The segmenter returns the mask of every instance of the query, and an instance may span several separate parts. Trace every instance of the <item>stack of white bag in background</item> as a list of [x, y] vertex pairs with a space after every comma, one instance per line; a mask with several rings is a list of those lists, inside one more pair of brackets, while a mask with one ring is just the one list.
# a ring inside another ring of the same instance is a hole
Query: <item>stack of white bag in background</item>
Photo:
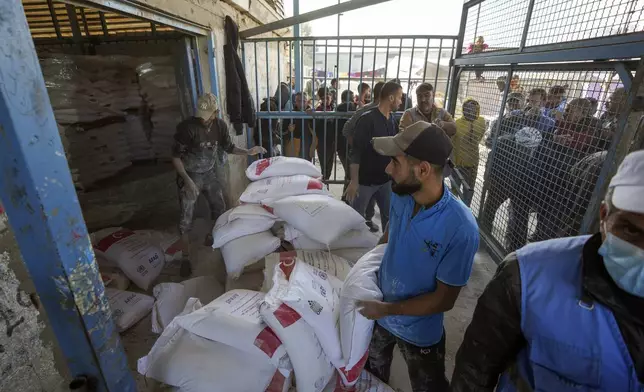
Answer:
[[[377, 243], [377, 237], [368, 231], [363, 218], [353, 209], [345, 203], [334, 198], [320, 179], [322, 173], [310, 162], [301, 158], [273, 157], [256, 161], [247, 168], [246, 174], [251, 182], [239, 198], [241, 205], [230, 210], [219, 218], [213, 230], [213, 248], [221, 248], [229, 277], [238, 277], [246, 266], [255, 263], [274, 251], [280, 246], [282, 240], [290, 242], [294, 249], [313, 250], [330, 250], [348, 248], [372, 248]], [[279, 231], [275, 231], [277, 222], [283, 222]]]

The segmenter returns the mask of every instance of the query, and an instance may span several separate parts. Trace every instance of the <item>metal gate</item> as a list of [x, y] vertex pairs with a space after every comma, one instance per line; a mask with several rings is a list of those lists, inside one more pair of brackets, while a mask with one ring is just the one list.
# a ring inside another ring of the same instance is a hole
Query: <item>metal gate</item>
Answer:
[[[407, 97], [397, 116], [416, 103], [415, 90], [420, 83], [427, 82], [432, 84], [436, 92], [436, 104], [442, 107], [448, 94], [451, 69], [449, 65], [456, 48], [456, 36], [342, 36], [338, 37], [313, 37], [250, 39], [242, 41], [242, 54], [249, 86], [256, 102], [258, 122], [247, 133], [249, 145], [264, 145], [269, 152], [313, 160], [320, 167], [326, 182], [332, 184], [344, 184], [348, 182], [348, 144], [341, 131], [345, 122], [353, 115], [355, 111], [343, 111], [343, 97], [348, 99], [351, 93], [357, 97], [364, 91], [364, 101], [371, 101], [374, 87], [377, 83], [395, 79], [399, 80]], [[298, 92], [302, 94], [311, 111], [299, 110], [292, 105]], [[332, 105], [321, 105], [318, 92], [325, 87], [332, 95]], [[274, 94], [283, 83], [288, 90], [287, 98]], [[289, 124], [295, 124], [296, 131], [289, 131]]]
[[642, 108], [633, 105], [644, 76], [644, 63], [641, 58], [644, 48], [644, 13], [634, 0], [601, 1], [499, 0], [477, 0], [464, 3], [459, 39], [455, 58], [449, 111], [461, 118], [464, 106], [469, 111], [473, 104], [464, 105], [465, 101], [474, 100], [486, 124], [485, 132], [474, 132], [475, 143], [462, 143], [455, 151], [458, 177], [466, 182], [462, 188], [455, 183], [453, 189], [466, 200], [471, 200], [471, 207], [478, 220], [481, 234], [497, 260], [529, 242], [564, 236], [595, 232], [598, 228], [598, 210], [610, 178], [628, 151], [642, 147], [636, 132], [641, 128]]

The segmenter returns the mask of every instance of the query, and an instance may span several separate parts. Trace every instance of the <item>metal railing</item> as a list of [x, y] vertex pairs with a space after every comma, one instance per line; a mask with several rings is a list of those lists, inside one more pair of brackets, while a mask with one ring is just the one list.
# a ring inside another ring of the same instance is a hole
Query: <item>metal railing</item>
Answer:
[[[342, 134], [343, 125], [354, 113], [357, 107], [350, 104], [343, 105], [342, 96], [345, 91], [350, 91], [359, 98], [361, 86], [368, 87], [369, 93], [360, 105], [372, 100], [373, 88], [377, 83], [395, 79], [400, 81], [406, 98], [401, 106], [399, 115], [416, 103], [415, 90], [420, 83], [429, 82], [435, 87], [437, 105], [445, 106], [451, 75], [450, 63], [456, 48], [456, 36], [341, 36], [337, 37], [314, 37], [251, 39], [242, 41], [242, 51], [248, 83], [256, 103], [258, 121], [248, 133], [248, 144], [262, 145], [272, 154], [297, 156], [314, 161], [321, 168], [326, 182], [339, 184], [348, 182], [348, 142]], [[331, 105], [321, 105], [318, 92], [321, 86], [333, 91]], [[293, 97], [300, 92], [305, 94], [305, 107], [312, 110], [297, 110], [293, 105]], [[275, 91], [284, 83], [288, 92], [286, 99]], [[334, 78], [337, 84], [332, 90], [331, 82]]]

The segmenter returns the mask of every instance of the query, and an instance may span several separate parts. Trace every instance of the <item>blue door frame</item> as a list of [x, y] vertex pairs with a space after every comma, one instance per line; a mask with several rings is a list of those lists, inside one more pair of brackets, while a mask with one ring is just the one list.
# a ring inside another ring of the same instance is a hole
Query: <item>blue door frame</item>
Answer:
[[136, 387], [120, 342], [119, 335], [111, 319], [111, 313], [76, 193], [22, 5], [21, 1], [4, 1], [0, 7], [0, 40], [3, 44], [0, 49], [0, 196], [23, 257], [73, 377], [84, 375], [96, 379], [99, 391], [135, 391]]
[[[21, 2], [12, 0], [0, 2], [0, 70], [0, 202], [3, 206], [20, 248], [23, 260], [33, 281], [72, 376], [85, 376], [96, 381], [97, 392], [136, 392], [136, 385], [128, 364], [119, 336], [111, 317], [111, 312], [77, 196], [34, 46]], [[190, 40], [185, 39], [183, 62], [190, 75], [187, 87], [194, 106], [198, 89], [204, 91], [200, 66], [193, 67], [193, 59], [190, 53]], [[216, 82], [212, 90], [218, 92]]]

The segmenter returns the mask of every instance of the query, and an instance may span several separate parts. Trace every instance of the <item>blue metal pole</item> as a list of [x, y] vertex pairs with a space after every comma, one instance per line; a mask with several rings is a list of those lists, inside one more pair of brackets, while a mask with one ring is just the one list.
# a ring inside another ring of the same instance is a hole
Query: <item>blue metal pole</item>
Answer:
[[[215, 96], [220, 97], [217, 67], [217, 61], [216, 54], [215, 50], [216, 40], [214, 33], [212, 30], [208, 36], [208, 49], [209, 65], [211, 84], [211, 91]], [[245, 68], [245, 57], [244, 44], [242, 43], [243, 62], [242, 63]], [[221, 117], [221, 111], [220, 114]]]
[[111, 318], [111, 313], [77, 197], [21, 2], [8, 0], [0, 5], [0, 42], [2, 42], [0, 63], [0, 197], [16, 237], [25, 264], [34, 283], [70, 370], [72, 376], [86, 375], [97, 380], [97, 391], [123, 392], [136, 390], [119, 337]]
[[[295, 39], [293, 43], [295, 63], [295, 88], [296, 92], [302, 92], [302, 76], [301, 55], [302, 41]], [[299, 16], [299, 0], [293, 0], [293, 10], [294, 16]], [[300, 38], [300, 24], [295, 24], [293, 29], [295, 38]]]
[[192, 107], [193, 111], [196, 111], [197, 99], [197, 88], [194, 67], [192, 53], [190, 38], [186, 37], [183, 42], [184, 43], [185, 55], [184, 61], [186, 62], [186, 66], [188, 71], [189, 84], [190, 90], [190, 95], [192, 98]]

